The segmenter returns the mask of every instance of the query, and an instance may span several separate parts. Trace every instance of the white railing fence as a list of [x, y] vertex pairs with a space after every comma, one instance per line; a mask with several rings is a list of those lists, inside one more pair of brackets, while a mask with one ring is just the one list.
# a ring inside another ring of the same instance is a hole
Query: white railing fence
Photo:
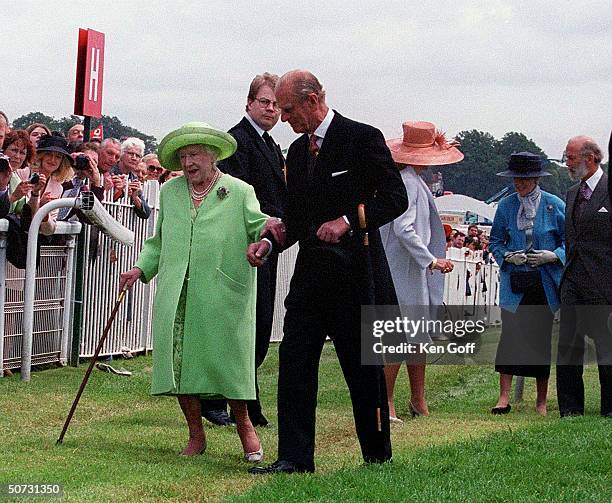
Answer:
[[[153, 234], [158, 212], [159, 189], [156, 182], [146, 182], [144, 193], [153, 211], [148, 221], [138, 218], [127, 198], [116, 202], [105, 201], [102, 206], [120, 224], [134, 231], [134, 246], [128, 246], [115, 241], [92, 226], [85, 226], [85, 255], [83, 293], [83, 320], [78, 352], [80, 357], [92, 356], [118, 294], [119, 275], [133, 266], [144, 241]], [[72, 308], [65, 309], [64, 298], [72, 298], [74, 284], [66, 284], [71, 274], [67, 269], [72, 244], [64, 246], [41, 247], [41, 262], [36, 272], [32, 358], [32, 365], [47, 363], [65, 364], [71, 343]], [[447, 256], [455, 263], [455, 270], [446, 276], [445, 304], [473, 306], [474, 314], [485, 313], [490, 324], [500, 323], [498, 302], [499, 294], [499, 271], [496, 264], [485, 264], [478, 252], [467, 257], [464, 250], [450, 249]], [[0, 321], [4, 337], [0, 339], [0, 377], [3, 368], [14, 369], [20, 367], [23, 327], [24, 298], [23, 294], [24, 272], [7, 264], [5, 256], [6, 236], [6, 220], [0, 220], [0, 302], [4, 315]], [[125, 298], [100, 355], [118, 355], [126, 348], [133, 352], [141, 352], [152, 349], [151, 326], [155, 281], [147, 285], [138, 283]], [[280, 341], [285, 310], [284, 305], [298, 249], [295, 245], [279, 257], [272, 341]]]

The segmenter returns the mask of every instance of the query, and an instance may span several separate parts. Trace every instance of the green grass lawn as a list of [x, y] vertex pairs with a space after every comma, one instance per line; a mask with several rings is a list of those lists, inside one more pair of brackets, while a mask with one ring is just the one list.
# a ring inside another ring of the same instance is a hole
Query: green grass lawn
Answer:
[[[0, 380], [0, 483], [62, 483], [67, 501], [188, 501], [230, 499], [249, 501], [365, 501], [597, 501], [612, 502], [612, 421], [599, 417], [599, 387], [596, 368], [586, 369], [587, 408], [585, 417], [559, 420], [552, 378], [548, 417], [539, 417], [534, 410], [535, 383], [528, 378], [523, 401], [507, 416], [492, 417], [489, 413], [497, 398], [497, 375], [490, 366], [428, 366], [427, 389], [431, 417], [407, 420], [407, 378], [403, 370], [397, 384], [398, 413], [406, 419], [405, 424], [392, 427], [394, 461], [384, 466], [363, 467], [355, 437], [347, 390], [331, 345], [326, 345], [322, 361], [317, 428], [316, 475], [254, 477], [247, 474], [248, 465], [241, 460], [241, 446], [234, 428], [207, 427], [208, 450], [202, 457], [182, 458], [177, 455], [186, 442], [186, 428], [175, 398], [150, 397], [151, 357], [140, 357], [115, 363], [134, 372], [130, 378], [94, 371], [62, 446], [54, 445], [86, 367], [54, 369], [33, 373], [31, 383], [21, 383], [18, 375]], [[278, 352], [275, 344], [261, 372], [263, 408], [274, 422]], [[275, 427], [259, 430], [269, 462], [275, 459], [277, 441]]]

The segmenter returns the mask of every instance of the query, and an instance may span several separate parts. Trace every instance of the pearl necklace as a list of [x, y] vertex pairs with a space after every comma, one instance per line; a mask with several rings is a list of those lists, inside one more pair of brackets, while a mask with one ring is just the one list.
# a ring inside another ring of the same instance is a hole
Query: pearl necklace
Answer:
[[192, 199], [197, 202], [201, 202], [208, 194], [220, 176], [220, 172], [217, 168], [211, 180], [207, 186], [201, 191], [196, 190], [194, 186], [189, 182], [189, 187]]

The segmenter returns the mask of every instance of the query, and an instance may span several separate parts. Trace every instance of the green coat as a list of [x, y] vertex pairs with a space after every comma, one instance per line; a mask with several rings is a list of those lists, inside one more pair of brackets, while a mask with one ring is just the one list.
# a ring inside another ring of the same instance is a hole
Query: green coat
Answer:
[[[153, 310], [153, 367], [152, 394], [188, 394], [221, 395], [227, 398], [245, 400], [255, 399], [255, 331], [256, 271], [245, 259], [248, 245], [259, 240], [259, 235], [268, 217], [261, 212], [252, 186], [224, 173], [200, 206], [194, 224], [191, 217], [191, 203], [185, 177], [178, 177], [164, 184], [160, 192], [160, 210], [154, 236], [145, 242], [136, 266], [142, 270], [145, 282], [158, 275], [156, 293]], [[173, 368], [173, 325], [180, 294], [186, 277], [187, 283], [183, 345], [180, 382], [175, 382]], [[220, 198], [217, 191], [223, 186], [229, 192], [225, 198]]]

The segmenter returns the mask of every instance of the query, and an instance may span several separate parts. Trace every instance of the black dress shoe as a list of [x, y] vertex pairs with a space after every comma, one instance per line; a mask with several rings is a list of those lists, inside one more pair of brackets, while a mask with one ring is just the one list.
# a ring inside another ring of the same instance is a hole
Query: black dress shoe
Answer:
[[491, 413], [494, 415], [501, 415], [508, 414], [511, 410], [511, 406], [509, 403], [507, 406], [503, 407], [495, 407], [491, 409]]
[[278, 460], [267, 466], [259, 466], [251, 468], [247, 471], [251, 474], [264, 474], [287, 473], [287, 474], [298, 473], [314, 472], [314, 468], [309, 468], [304, 465], [285, 460]]
[[210, 410], [206, 411], [203, 411], [202, 416], [210, 422], [216, 425], [221, 426], [235, 426], [236, 424], [230, 417], [225, 410]]

